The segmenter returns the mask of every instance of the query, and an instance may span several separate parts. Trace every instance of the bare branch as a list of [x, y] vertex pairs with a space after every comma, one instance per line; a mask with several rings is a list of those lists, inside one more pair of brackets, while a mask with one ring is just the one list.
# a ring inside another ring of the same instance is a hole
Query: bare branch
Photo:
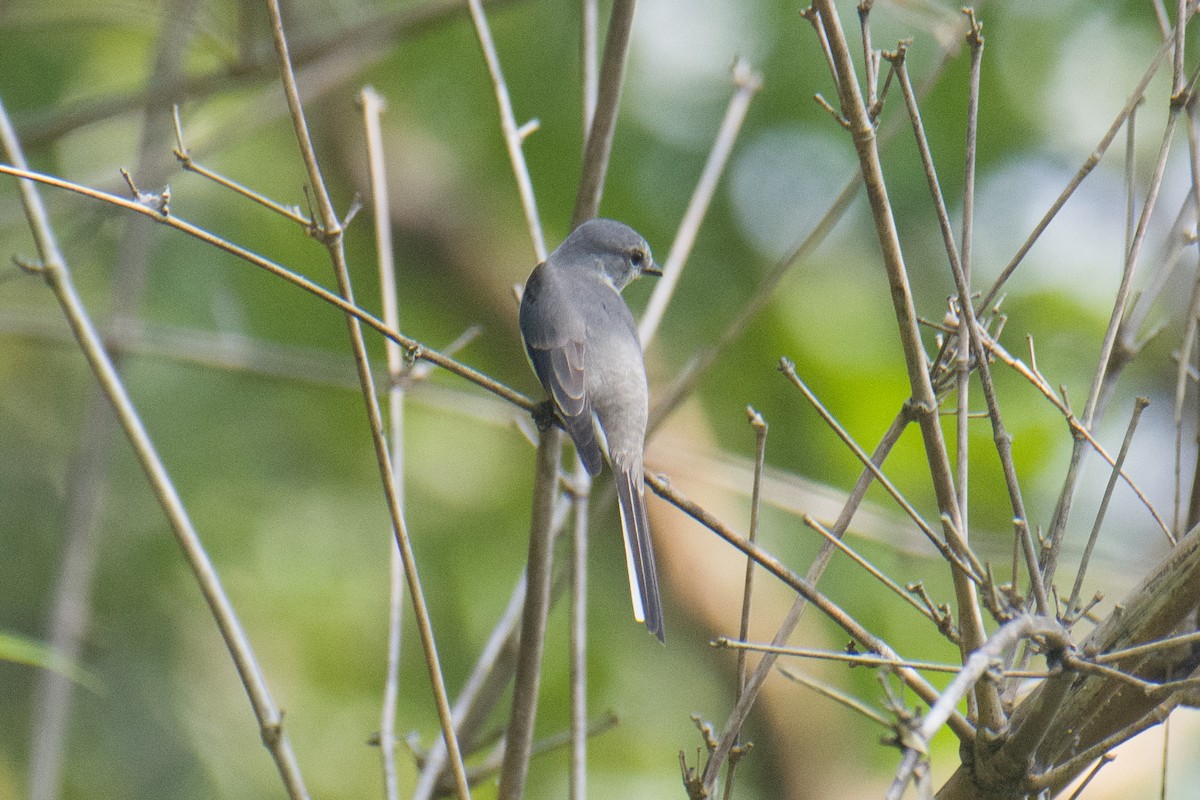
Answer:
[[[404, 569], [434, 699], [454, 774], [459, 800], [470, 800], [470, 790], [456, 736], [447, 692], [440, 665], [436, 642], [419, 578], [416, 562], [401, 505], [391, 456], [383, 427], [382, 416], [368, 358], [360, 321], [354, 314], [346, 314], [346, 321], [386, 503]], [[269, 0], [268, 6], [281, 79], [297, 139], [315, 197], [321, 225], [320, 238], [327, 250], [338, 282], [339, 293], [352, 306], [354, 299], [343, 243], [343, 224], [336, 214], [331, 197], [324, 183], [301, 103], [290, 58], [278, 0]]]
[[735, 89], [713, 146], [691, 198], [663, 268], [663, 275], [657, 282], [639, 325], [639, 337], [644, 349], [653, 338], [676, 286], [733, 147], [752, 100], [763, 84], [761, 76], [753, 72], [747, 62], [740, 59], [732, 66]]
[[518, 188], [519, 194], [534, 248], [535, 258], [540, 262], [546, 258], [547, 252], [531, 180], [522, 147], [524, 136], [523, 129], [517, 124], [508, 89], [483, 8], [482, 0], [467, 0], [471, 16], [487, 65], [499, 107], [501, 128]]
[[[382, 97], [369, 86], [359, 93], [364, 115], [370, 183], [384, 324], [396, 329], [400, 327], [390, 212], [380, 119], [386, 105]], [[388, 630], [384, 696], [381, 706], [379, 744], [381, 751], [385, 797], [389, 800], [398, 800], [399, 794], [395, 760], [396, 742], [396, 705], [398, 700], [404, 581], [403, 560], [393, 537], [389, 537], [389, 569]], [[403, 351], [395, 342], [388, 340], [385, 346], [389, 377], [388, 401], [390, 445], [397, 501], [403, 509], [404, 495], [404, 375], [406, 366]]]
[[[963, 533], [949, 457], [937, 413], [938, 404], [930, 379], [928, 362], [922, 343], [906, 267], [884, 178], [875, 131], [862, 98], [847, 42], [832, 0], [816, 0], [815, 4], [835, 62], [841, 113], [850, 123], [851, 137], [856, 150], [882, 253], [908, 375], [916, 420], [922, 433], [927, 461], [940, 514], [950, 525], [943, 525], [947, 542], [960, 558], [965, 556], [965, 543], [953, 538], [953, 529]], [[973, 584], [963, 569], [951, 567], [956, 591], [963, 658], [983, 644], [985, 637], [981, 612]]]
[[901, 766], [893, 783], [886, 796], [890, 800], [899, 800], [912, 776], [919, 759], [927, 755], [929, 742], [972, 687], [985, 677], [1002, 655], [1020, 640], [1035, 636], [1044, 639], [1052, 653], [1060, 653], [1071, 648], [1070, 640], [1063, 628], [1053, 619], [1023, 615], [1002, 626], [982, 647], [971, 653], [962, 670], [941, 695], [936, 703], [923, 717], [919, 725], [908, 732], [911, 741], [906, 742]]
[[1103, 523], [1107, 508], [1133, 438], [1141, 414], [1150, 402], [1146, 397], [1137, 397], [1134, 408], [1121, 449], [1118, 454], [1107, 484], [1086, 546], [1080, 562], [1071, 594], [1067, 602], [1066, 613], [1068, 620], [1077, 612], [1076, 607], [1091, 555]]
[[583, 169], [572, 217], [572, 228], [598, 214], [614, 134], [636, 0], [614, 0], [611, 13], [600, 72], [596, 108], [592, 123], [586, 135]]
[[[258, 720], [262, 739], [274, 760], [289, 797], [300, 800], [309, 796], [283, 725], [282, 714], [276, 706], [251, 645], [185, 507], [161, 459], [105, 349], [100, 336], [77, 293], [68, 268], [52, 232], [46, 211], [31, 181], [19, 181], [18, 186], [39, 253], [41, 273], [59, 303], [83, 353], [114, 410], [158, 500], [218, 626]], [[26, 170], [24, 157], [6, 112], [0, 103], [0, 140], [12, 161]]]

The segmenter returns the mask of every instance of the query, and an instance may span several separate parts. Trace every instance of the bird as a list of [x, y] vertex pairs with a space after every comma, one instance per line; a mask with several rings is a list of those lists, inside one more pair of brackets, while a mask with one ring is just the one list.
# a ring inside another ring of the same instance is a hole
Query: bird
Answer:
[[594, 218], [579, 224], [551, 254], [534, 268], [525, 285], [519, 310], [519, 325], [528, 358], [589, 475], [599, 475], [606, 456], [616, 484], [634, 618], [665, 644], [663, 615], [645, 501], [643, 453], [648, 414], [648, 388], [642, 349], [633, 317], [620, 292], [640, 275], [661, 275], [645, 239], [630, 226], [611, 219]]

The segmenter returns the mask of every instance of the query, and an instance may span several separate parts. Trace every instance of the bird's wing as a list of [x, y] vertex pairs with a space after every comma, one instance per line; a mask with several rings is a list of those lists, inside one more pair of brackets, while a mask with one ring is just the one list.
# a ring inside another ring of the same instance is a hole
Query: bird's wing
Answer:
[[591, 402], [587, 394], [585, 374], [587, 358], [584, 322], [577, 317], [563, 314], [564, 304], [555, 304], [552, 287], [545, 286], [536, 269], [526, 288], [521, 315], [537, 319], [534, 325], [521, 324], [528, 356], [539, 379], [549, 394], [562, 421], [589, 473], [596, 476], [602, 468], [602, 450], [596, 434]]

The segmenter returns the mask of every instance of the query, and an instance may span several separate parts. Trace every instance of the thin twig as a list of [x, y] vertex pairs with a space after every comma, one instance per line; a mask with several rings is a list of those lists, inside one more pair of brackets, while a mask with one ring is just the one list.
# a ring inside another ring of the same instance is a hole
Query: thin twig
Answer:
[[653, 339], [677, 284], [734, 145], [752, 100], [763, 84], [761, 76], [754, 72], [745, 60], [739, 58], [732, 67], [735, 90], [709, 155], [688, 205], [663, 268], [663, 275], [657, 282], [639, 324], [639, 336], [644, 349]]
[[[760, 521], [762, 479], [765, 462], [766, 439], [769, 426], [759, 412], [748, 406], [746, 410], [748, 421], [755, 434], [756, 443], [754, 476], [751, 495], [750, 521], [747, 541], [756, 544]], [[751, 613], [754, 566], [753, 559], [747, 558], [745, 571], [738, 639], [745, 641], [748, 637]], [[738, 650], [736, 662], [737, 683], [735, 697], [739, 702], [746, 690], [747, 682], [745, 652]], [[733, 790], [736, 760], [730, 759], [723, 793], [726, 800], [733, 798]], [[731, 752], [741, 745], [735, 740]]]
[[790, 680], [808, 688], [833, 701], [890, 730], [893, 728], [893, 723], [886, 717], [872, 709], [863, 702], [844, 693], [830, 686], [810, 678], [783, 666], [779, 668], [779, 672]]
[[1143, 656], [1162, 649], [1168, 649], [1195, 642], [1200, 641], [1200, 631], [1169, 637], [1145, 644], [1108, 652], [1092, 657], [1093, 662], [1106, 663]]
[[[834, 59], [826, 33], [821, 23], [821, 11], [814, 4], [801, 9], [800, 15], [812, 25], [825, 58], [827, 66], [836, 84], [838, 80], [838, 65]], [[844, 125], [846, 121], [842, 115], [819, 94], [813, 98]]]
[[574, 493], [571, 499], [573, 511], [571, 581], [570, 683], [571, 689], [571, 751], [569, 793], [570, 800], [586, 800], [588, 719], [587, 714], [587, 627], [588, 545], [591, 477], [576, 454], [572, 477]]
[[[380, 118], [386, 106], [384, 99], [371, 87], [365, 87], [359, 95], [363, 110], [381, 296], [384, 323], [393, 328], [400, 328], [392, 233]], [[398, 698], [404, 582], [403, 563], [394, 537], [389, 536], [389, 580], [387, 641], [384, 696], [381, 708], [379, 743], [381, 751], [385, 796], [388, 800], [398, 800], [399, 794], [395, 760], [396, 742], [396, 706]], [[394, 342], [386, 340], [385, 351], [389, 377], [388, 406], [388, 426], [397, 499], [402, 509], [404, 501], [404, 383], [405, 361], [402, 349]]]
[[[980, 75], [984, 40], [973, 10], [962, 9], [968, 20], [966, 39], [970, 48], [971, 64], [968, 89], [964, 176], [962, 229], [959, 259], [964, 283], [969, 288], [971, 284], [971, 277], [977, 138]], [[970, 527], [969, 481], [970, 429], [970, 395], [971, 347], [970, 334], [971, 316], [960, 311], [958, 332], [956, 412], [956, 485], [958, 490], [959, 506], [964, 526]], [[968, 298], [964, 304], [969, 306], [972, 301]], [[965, 301], [960, 297], [960, 306]]]
[[1074, 583], [1065, 611], [1068, 619], [1073, 619], [1083, 582], [1094, 547], [1103, 524], [1104, 518], [1121, 470], [1130, 447], [1140, 416], [1150, 401], [1143, 396], [1135, 399], [1134, 409], [1124, 439], [1103, 494], [1100, 505], [1079, 565]]
[[1167, 783], [1170, 748], [1170, 741], [1171, 719], [1169, 716], [1164, 722], [1163, 727], [1163, 745], [1161, 761], [1160, 788], [1160, 796], [1159, 800], [1167, 800]]
[[[916, 609], [926, 617], [935, 623], [939, 622], [930, 609], [925, 606], [871, 563], [847, 545], [818, 521], [806, 514], [803, 518], [805, 525], [820, 533], [826, 540], [844, 553], [875, 579]], [[742, 639], [746, 638], [743, 632]]]
[[1080, 784], [1067, 800], [1078, 800], [1086, 788], [1097, 775], [1103, 767], [1115, 760], [1116, 756], [1110, 753], [1105, 753], [1095, 764]]
[[1136, 169], [1137, 155], [1136, 122], [1139, 105], [1134, 106], [1128, 116], [1126, 123], [1125, 158], [1124, 171], [1126, 200], [1125, 223], [1125, 236], [1123, 252], [1127, 253], [1131, 251], [1137, 216], [1136, 209]]
[[[262, 739], [271, 754], [289, 797], [298, 800], [309, 797], [283, 725], [282, 716], [270, 693], [257, 658], [182, 501], [104, 347], [103, 342], [74, 287], [70, 272], [55, 240], [46, 211], [32, 183], [19, 180], [18, 186], [40, 257], [40, 271], [58, 301], [84, 355], [108, 397], [172, 529], [222, 635], [258, 720]], [[0, 103], [0, 139], [11, 160], [25, 168], [25, 161], [6, 111]]]
[[[852, 651], [834, 651], [811, 648], [783, 646], [735, 640], [724, 637], [719, 637], [711, 642], [713, 647], [738, 651], [755, 652], [842, 663], [852, 667], [876, 667], [890, 669], [904, 667], [926, 672], [958, 675], [966, 668], [962, 665], [910, 659], [896, 658]], [[1058, 671], [1034, 670], [1009, 670], [997, 669], [996, 674], [1008, 677], [1018, 677], [1024, 679], [1039, 679], [1057, 675]]]
[[532, 241], [537, 262], [546, 259], [547, 251], [531, 179], [524, 157], [523, 146], [523, 129], [517, 124], [511, 99], [483, 8], [482, 0], [467, 0], [471, 16], [491, 78], [499, 107], [501, 129], [509, 156]]
[[304, 214], [295, 206], [285, 206], [238, 182], [207, 168], [195, 161], [185, 143], [179, 108], [177, 104], [173, 109], [173, 115], [176, 139], [176, 146], [173, 152], [182, 169], [192, 172], [249, 200], [299, 225], [306, 231], [311, 231], [316, 223], [308, 216]]
[[857, 9], [860, 22], [860, 38], [862, 43], [864, 71], [864, 82], [867, 89], [866, 104], [872, 119], [877, 116], [879, 109], [878, 83], [880, 60], [878, 52], [873, 48], [870, 24], [870, 14], [873, 4], [873, 0], [864, 0], [858, 4]]
[[[746, 408], [748, 420], [755, 434], [756, 441], [754, 478], [751, 494], [750, 522], [747, 540], [756, 544], [760, 521], [762, 480], [765, 461], [766, 438], [769, 426], [761, 414], [750, 407]], [[745, 640], [748, 635], [751, 610], [754, 564], [752, 559], [747, 559], [744, 581], [741, 616], [739, 624], [739, 638]], [[739, 654], [737, 666], [738, 682], [736, 696], [739, 700], [746, 687], [745, 661], [743, 656]]]
[[1149, 696], [1157, 689], [1161, 688], [1163, 684], [1142, 679], [1127, 672], [1066, 653], [1063, 657], [1063, 665], [1070, 670], [1106, 678], [1126, 684]]
[[[1175, 24], [1174, 29], [1174, 64], [1172, 86], [1172, 104], [1178, 104], [1184, 100], [1185, 66], [1185, 36], [1186, 26], [1182, 24]], [[1185, 18], [1186, 13], [1187, 0], [1177, 0], [1176, 15], [1177, 23]]]
[[[397, 491], [397, 485], [360, 321], [354, 314], [346, 314], [346, 321], [384, 493], [396, 541], [400, 551], [435, 704], [446, 742], [460, 800], [470, 800], [470, 790], [454, 729], [449, 701], [439, 661], [436, 642], [419, 578], [415, 557]], [[350, 304], [355, 303], [343, 243], [343, 224], [335, 212], [332, 200], [323, 179], [303, 110], [290, 58], [278, 0], [269, 0], [268, 6], [281, 80], [297, 140], [315, 198], [320, 220], [319, 238], [326, 247], [338, 282], [339, 293]]]
[[962, 10], [968, 19], [968, 29], [966, 37], [970, 49], [971, 65], [968, 86], [967, 120], [964, 153], [965, 153], [961, 247], [962, 273], [970, 285], [972, 270], [972, 249], [973, 239], [979, 104], [982, 58], [985, 40], [982, 34], [982, 24], [977, 20], [973, 9], [967, 8]]

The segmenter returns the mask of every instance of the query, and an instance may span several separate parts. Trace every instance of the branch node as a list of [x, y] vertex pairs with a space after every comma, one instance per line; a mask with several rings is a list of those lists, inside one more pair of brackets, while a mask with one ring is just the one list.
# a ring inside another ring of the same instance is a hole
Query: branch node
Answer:
[[134, 198], [139, 204], [155, 211], [163, 217], [169, 216], [170, 188], [166, 185], [161, 192], [141, 192], [136, 186], [128, 170], [121, 168], [120, 173], [130, 188]]
[[189, 152], [184, 142], [181, 120], [178, 103], [172, 106], [173, 121], [176, 138], [176, 148], [172, 151], [184, 170], [190, 170], [193, 162]]
[[731, 69], [733, 82], [737, 88], [752, 93], [757, 93], [763, 87], [763, 80], [762, 75], [753, 70], [748, 60], [741, 56], [735, 58]]
[[540, 129], [540, 120], [534, 117], [516, 129], [516, 135], [519, 141], [523, 143], [526, 138], [535, 132]]
[[32, 275], [43, 275], [47, 270], [46, 264], [27, 260], [19, 256], [13, 255], [12, 260], [13, 264], [21, 270]]
[[964, 7], [960, 10], [968, 17], [968, 29], [966, 35], [966, 40], [969, 46], [973, 49], [982, 47], [984, 43], [984, 38], [982, 34], [983, 23], [978, 20], [973, 7]]
[[261, 726], [261, 735], [263, 743], [269, 750], [275, 748], [281, 740], [283, 735], [283, 720], [284, 712], [281, 710], [277, 719], [273, 721], [265, 723]]
[[888, 51], [884, 50], [880, 51], [881, 57], [891, 63], [894, 68], [900, 68], [904, 63], [906, 57], [907, 49], [912, 45], [912, 39], [902, 39], [897, 42], [897, 48], [893, 51]]
[[749, 423], [754, 430], [759, 431], [766, 431], [769, 427], [767, 423], [760, 413], [751, 406], [746, 406], [746, 412]]

